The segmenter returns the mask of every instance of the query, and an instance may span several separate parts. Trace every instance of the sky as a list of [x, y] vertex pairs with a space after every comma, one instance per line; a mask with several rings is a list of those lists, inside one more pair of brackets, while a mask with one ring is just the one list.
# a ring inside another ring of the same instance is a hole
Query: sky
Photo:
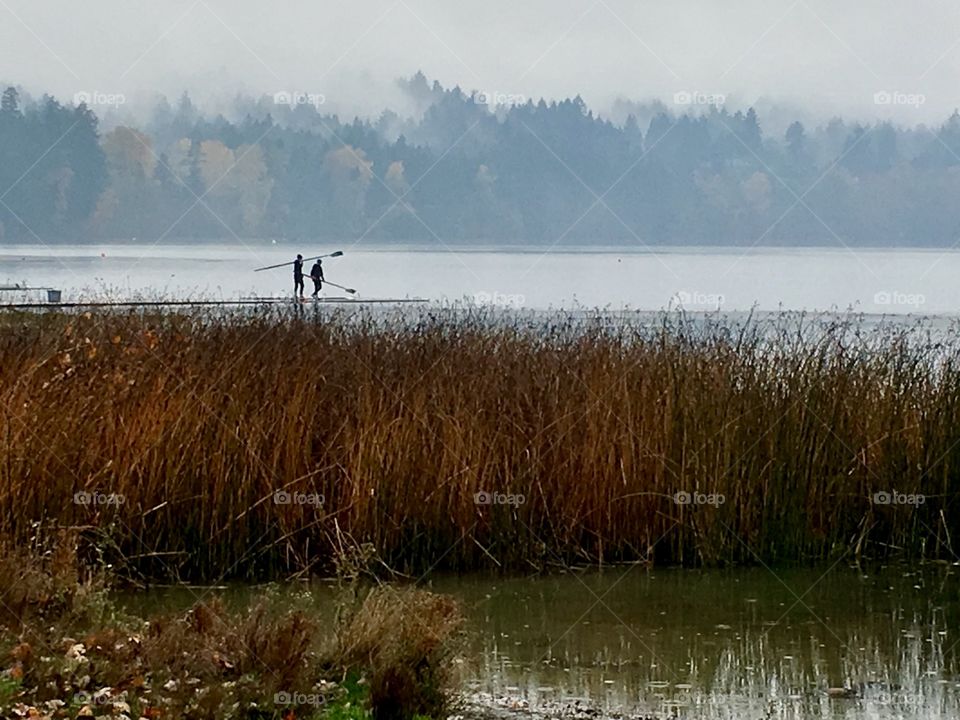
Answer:
[[422, 70], [431, 80], [508, 99], [581, 97], [602, 114], [618, 97], [639, 101], [658, 99], [682, 109], [724, 99], [730, 107], [781, 104], [825, 117], [834, 114], [860, 119], [892, 119], [900, 124], [939, 123], [960, 104], [960, 4], [943, 0], [896, 1], [880, 0], [676, 0], [650, 3], [627, 0], [354, 0], [255, 2], [251, 0], [93, 0], [0, 0], [0, 79], [38, 94], [47, 91], [68, 100], [83, 92], [107, 105], [121, 97], [127, 109], [150, 106], [157, 93], [173, 98], [187, 89], [202, 107], [226, 103], [238, 93], [257, 95], [296, 91], [320, 96], [333, 112], [370, 115], [403, 102], [393, 80]]

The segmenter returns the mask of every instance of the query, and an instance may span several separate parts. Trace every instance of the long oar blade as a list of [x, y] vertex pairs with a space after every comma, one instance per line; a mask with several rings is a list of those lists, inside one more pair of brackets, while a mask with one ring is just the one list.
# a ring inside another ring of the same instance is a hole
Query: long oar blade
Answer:
[[[314, 256], [302, 259], [304, 263], [313, 260], [325, 258], [341, 257], [344, 255], [343, 251], [336, 251], [332, 253], [318, 256]], [[293, 265], [295, 261], [288, 262], [254, 269], [254, 272], [280, 268]]]
[[356, 294], [357, 292], [355, 289], [346, 287], [326, 280], [323, 280], [324, 283], [340, 289], [350, 294]]

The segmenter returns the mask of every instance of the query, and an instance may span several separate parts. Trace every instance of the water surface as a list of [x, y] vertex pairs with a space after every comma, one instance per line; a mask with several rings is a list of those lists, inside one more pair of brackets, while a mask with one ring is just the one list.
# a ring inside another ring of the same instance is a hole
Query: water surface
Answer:
[[[545, 578], [501, 580], [445, 579], [434, 586], [462, 597], [469, 608], [475, 635], [473, 654], [476, 663], [472, 688], [493, 698], [516, 697], [536, 705], [589, 700], [611, 711], [621, 708], [685, 717], [784, 718], [907, 718], [960, 717], [960, 678], [957, 674], [957, 633], [960, 610], [957, 576], [950, 567], [918, 569], [899, 567], [868, 571], [845, 568], [779, 571], [756, 569], [725, 571], [648, 570], [635, 567]], [[854, 698], [830, 698], [830, 687], [857, 690]]]
[[[467, 693], [481, 703], [500, 708], [525, 708], [551, 717], [580, 703], [614, 715], [621, 712], [659, 717], [886, 720], [960, 717], [960, 683], [957, 642], [960, 638], [960, 586], [956, 565], [934, 564], [921, 567], [902, 565], [864, 569], [843, 566], [773, 571], [765, 568], [699, 571], [630, 566], [525, 578], [436, 576], [423, 584], [460, 598], [468, 614]], [[131, 600], [134, 606], [185, 607], [203, 591], [161, 592]], [[331, 616], [334, 592], [329, 584], [314, 585], [317, 613]], [[240, 588], [226, 593], [237, 604], [249, 599], [250, 589]], [[852, 697], [830, 697], [830, 688], [849, 688]]]
[[[306, 256], [343, 249], [345, 257], [324, 261], [328, 279], [359, 290], [361, 297], [423, 297], [439, 302], [464, 300], [536, 309], [579, 306], [658, 310], [680, 304], [690, 310], [848, 310], [886, 314], [925, 314], [956, 313], [960, 308], [960, 252], [951, 250], [883, 250], [832, 248], [716, 248], [612, 249], [575, 252], [536, 247], [494, 251], [433, 245], [408, 248], [343, 244], [335, 247], [271, 243], [265, 239], [237, 243], [69, 245], [0, 245], [0, 284], [18, 282], [64, 289], [64, 300], [110, 295], [117, 298], [159, 295], [234, 299], [244, 295], [277, 296], [293, 293], [290, 269], [254, 273], [253, 268], [289, 261], [299, 251]], [[342, 294], [331, 286], [328, 297]]]

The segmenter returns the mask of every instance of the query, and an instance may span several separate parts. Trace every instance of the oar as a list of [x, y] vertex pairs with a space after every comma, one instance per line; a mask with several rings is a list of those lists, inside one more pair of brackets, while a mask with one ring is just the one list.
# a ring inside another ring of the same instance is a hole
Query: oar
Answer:
[[[304, 258], [303, 262], [319, 259], [326, 258], [341, 257], [344, 253], [341, 251], [336, 251], [329, 254]], [[286, 266], [293, 265], [295, 261], [292, 261], [284, 263], [258, 268], [253, 271], [256, 272], [284, 267]]]
[[350, 294], [356, 294], [357, 292], [355, 289], [342, 286], [332, 282], [326, 280], [322, 280], [321, 282], [335, 287], [340, 289]]

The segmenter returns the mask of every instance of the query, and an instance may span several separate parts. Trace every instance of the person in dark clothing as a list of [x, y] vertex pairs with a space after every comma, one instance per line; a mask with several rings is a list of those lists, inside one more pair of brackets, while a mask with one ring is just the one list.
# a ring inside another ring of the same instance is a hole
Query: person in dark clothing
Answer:
[[299, 298], [303, 298], [304, 288], [303, 262], [302, 255], [298, 254], [296, 259], [293, 264], [295, 295], [299, 294]]
[[312, 267], [310, 271], [310, 276], [314, 283], [314, 291], [312, 294], [312, 298], [317, 298], [322, 286], [322, 282], [324, 278], [321, 259], [317, 259]]

